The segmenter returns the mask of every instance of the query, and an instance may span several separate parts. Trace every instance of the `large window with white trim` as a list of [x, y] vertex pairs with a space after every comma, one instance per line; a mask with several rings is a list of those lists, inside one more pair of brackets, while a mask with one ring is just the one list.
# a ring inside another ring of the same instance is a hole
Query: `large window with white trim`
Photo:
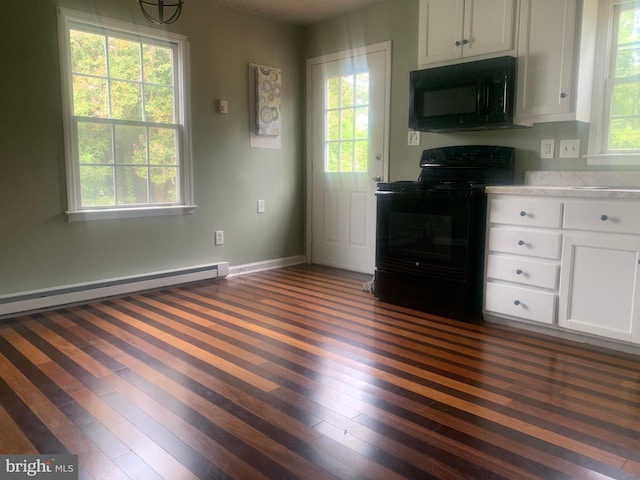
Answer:
[[66, 147], [70, 214], [90, 211], [97, 215], [101, 212], [127, 211], [142, 212], [146, 209], [169, 211], [192, 205], [190, 173], [188, 115], [188, 98], [185, 86], [188, 67], [188, 44], [185, 37], [94, 17], [60, 8], [60, 39], [63, 76]]
[[600, 0], [598, 27], [598, 53], [596, 67], [596, 82], [594, 86], [596, 91], [591, 134], [596, 140], [591, 146], [592, 153], [613, 157], [631, 156], [640, 162], [640, 0]]

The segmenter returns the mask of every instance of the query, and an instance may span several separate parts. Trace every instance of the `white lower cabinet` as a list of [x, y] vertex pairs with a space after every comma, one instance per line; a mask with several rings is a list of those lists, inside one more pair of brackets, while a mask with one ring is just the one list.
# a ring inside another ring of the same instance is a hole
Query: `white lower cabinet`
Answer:
[[486, 314], [502, 316], [510, 319], [521, 320], [552, 325], [556, 323], [559, 263], [562, 244], [561, 228], [563, 203], [559, 200], [551, 198], [534, 198], [515, 195], [489, 195], [488, 248], [486, 259], [486, 275], [484, 309]]
[[485, 278], [484, 314], [510, 319], [547, 324], [554, 327], [615, 340], [640, 344], [640, 206], [637, 200], [605, 198], [594, 199], [551, 197], [536, 199], [509, 194], [489, 194], [489, 205]]
[[640, 343], [640, 284], [639, 280], [640, 238], [611, 235], [597, 235], [571, 234], [564, 237], [559, 311], [559, 325], [566, 328], [618, 340]]

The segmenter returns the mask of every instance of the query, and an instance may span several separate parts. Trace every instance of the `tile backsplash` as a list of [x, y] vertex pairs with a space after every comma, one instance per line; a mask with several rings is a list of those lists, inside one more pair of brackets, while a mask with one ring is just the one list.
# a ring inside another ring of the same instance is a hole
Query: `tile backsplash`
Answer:
[[617, 186], [621, 187], [640, 186], [640, 171], [556, 171], [532, 170], [525, 172], [524, 180], [526, 185], [545, 186]]

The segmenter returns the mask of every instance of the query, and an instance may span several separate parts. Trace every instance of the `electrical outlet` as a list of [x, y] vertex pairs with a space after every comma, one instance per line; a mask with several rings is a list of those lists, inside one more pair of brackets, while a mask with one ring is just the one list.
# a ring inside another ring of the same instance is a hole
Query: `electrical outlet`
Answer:
[[554, 159], [555, 143], [555, 139], [541, 139], [541, 144], [540, 159]]
[[217, 230], [219, 231], [215, 231], [215, 245], [223, 245], [224, 243], [224, 232], [221, 230]]
[[257, 213], [260, 214], [265, 213], [265, 200], [258, 200], [257, 203]]
[[421, 145], [420, 144], [420, 132], [418, 131], [409, 131], [408, 134], [408, 145], [413, 146]]
[[572, 139], [570, 140], [561, 140], [560, 145], [559, 158], [579, 158], [580, 148], [580, 139]]

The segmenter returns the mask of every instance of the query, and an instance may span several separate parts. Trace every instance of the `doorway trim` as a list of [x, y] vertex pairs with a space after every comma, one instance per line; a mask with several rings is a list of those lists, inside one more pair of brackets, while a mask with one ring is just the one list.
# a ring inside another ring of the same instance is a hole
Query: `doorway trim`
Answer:
[[316, 65], [378, 52], [385, 52], [384, 124], [383, 147], [383, 180], [389, 180], [389, 159], [391, 88], [391, 67], [392, 41], [388, 40], [382, 42], [324, 55], [307, 59], [306, 73], [306, 203], [305, 257], [308, 264], [313, 263], [312, 252], [312, 233], [313, 183], [313, 149], [314, 133], [311, 128], [314, 102], [313, 101], [312, 68]]

